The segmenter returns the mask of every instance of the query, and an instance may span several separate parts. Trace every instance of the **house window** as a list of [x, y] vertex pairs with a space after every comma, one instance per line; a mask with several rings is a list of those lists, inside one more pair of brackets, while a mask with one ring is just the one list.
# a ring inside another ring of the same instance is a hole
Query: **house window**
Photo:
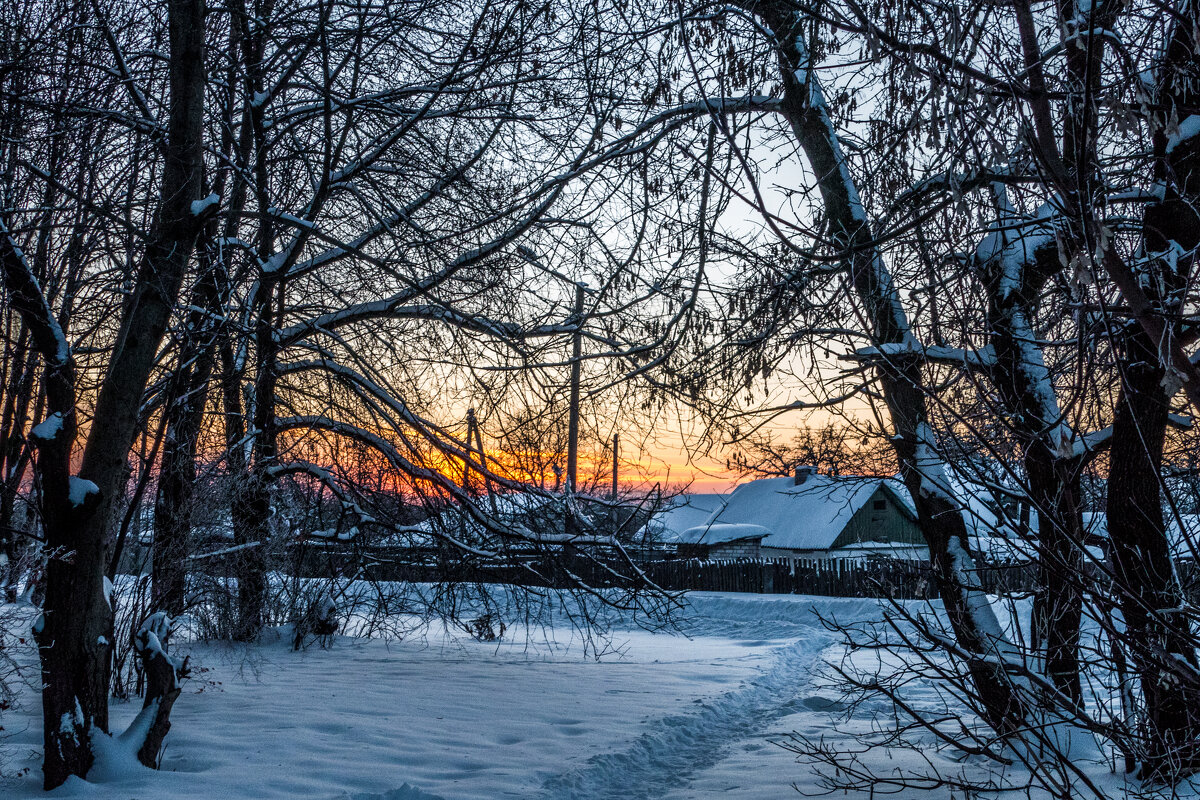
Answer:
[[885, 510], [887, 506], [886, 500], [882, 499], [878, 499], [873, 502], [873, 509], [878, 511], [879, 510]]

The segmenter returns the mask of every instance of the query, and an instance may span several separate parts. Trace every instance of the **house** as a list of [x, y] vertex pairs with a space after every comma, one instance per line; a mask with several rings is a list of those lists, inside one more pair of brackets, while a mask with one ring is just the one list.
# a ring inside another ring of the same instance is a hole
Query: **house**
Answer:
[[[1200, 514], [1192, 513], [1175, 513], [1169, 508], [1164, 508], [1165, 531], [1173, 558], [1182, 561], [1195, 561], [1200, 547]], [[1108, 539], [1108, 522], [1106, 512], [1102, 511], [1083, 512], [1084, 527], [1087, 532], [1093, 556], [1099, 559], [1107, 558], [1109, 546]]]
[[887, 479], [857, 476], [838, 477], [818, 474], [813, 466], [798, 468], [794, 477], [757, 479], [739, 486], [729, 495], [725, 505], [713, 512], [704, 523], [682, 531], [675, 540], [681, 555], [712, 558], [758, 558], [865, 559], [883, 557], [926, 560], [929, 554], [906, 493]]

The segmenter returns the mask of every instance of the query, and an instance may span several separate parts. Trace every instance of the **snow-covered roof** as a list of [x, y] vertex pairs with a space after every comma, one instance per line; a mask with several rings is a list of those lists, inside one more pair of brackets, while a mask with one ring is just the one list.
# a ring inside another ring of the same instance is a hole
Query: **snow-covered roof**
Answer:
[[704, 524], [713, 514], [724, 505], [728, 495], [715, 493], [682, 494], [669, 500], [663, 509], [657, 512], [645, 528], [645, 532], [663, 541], [678, 541], [681, 534], [688, 529]]
[[553, 527], [553, 522], [563, 519], [567, 500], [564, 496], [535, 492], [506, 492], [472, 499], [475, 514], [458, 505], [448, 506], [414, 525], [409, 525], [374, 540], [374, 544], [407, 547], [427, 547], [436, 545], [439, 535], [462, 537], [475, 544], [492, 539], [495, 533], [476, 518], [476, 514], [499, 526], [520, 525], [530, 528], [537, 532]]
[[758, 479], [738, 486], [729, 497], [725, 506], [713, 514], [704, 524], [709, 527], [734, 524], [760, 526], [770, 531], [761, 542], [764, 547], [801, 550], [821, 550], [830, 548], [853, 516], [880, 488], [884, 488], [905, 514], [915, 516], [904, 497], [882, 478], [836, 477], [812, 474], [798, 487], [791, 477]]
[[748, 539], [761, 539], [770, 535], [772, 531], [760, 525], [739, 523], [715, 523], [717, 524], [696, 526], [683, 531], [679, 535], [677, 541], [681, 543], [700, 544], [712, 544], [725, 543]]

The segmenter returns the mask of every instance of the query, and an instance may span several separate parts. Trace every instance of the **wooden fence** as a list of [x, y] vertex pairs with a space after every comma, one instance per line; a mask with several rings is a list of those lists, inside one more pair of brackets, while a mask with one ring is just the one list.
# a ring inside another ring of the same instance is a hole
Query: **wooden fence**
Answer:
[[[637, 565], [651, 582], [666, 590], [709, 591], [813, 595], [847, 597], [889, 597], [917, 599], [937, 596], [928, 562], [892, 560], [863, 561], [796, 559], [750, 559], [728, 560], [667, 559], [641, 561]], [[563, 587], [572, 584], [573, 576], [597, 587], [610, 586], [616, 582], [613, 573], [629, 576], [629, 565], [608, 565], [582, 557], [534, 559], [491, 565], [445, 565], [399, 557], [394, 551], [369, 549], [352, 552], [313, 547], [295, 558], [292, 571], [304, 577], [359, 576], [372, 580], [433, 582], [440, 581], [487, 582]], [[1030, 565], [982, 566], [975, 574], [985, 590], [993, 593], [1030, 591], [1035, 575]]]
[[[666, 589], [793, 594], [846, 597], [889, 597], [915, 599], [937, 596], [928, 562], [897, 560], [860, 561], [840, 560], [777, 559], [771, 560], [705, 561], [696, 560], [652, 562], [642, 566], [656, 584]], [[1033, 572], [1027, 565], [980, 568], [976, 573], [981, 585], [989, 592], [1025, 591], [1033, 586]]]

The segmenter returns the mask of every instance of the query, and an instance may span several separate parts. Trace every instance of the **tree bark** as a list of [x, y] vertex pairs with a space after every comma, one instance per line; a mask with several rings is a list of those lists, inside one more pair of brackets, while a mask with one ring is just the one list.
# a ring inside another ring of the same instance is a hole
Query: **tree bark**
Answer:
[[167, 421], [155, 503], [154, 528], [154, 555], [152, 569], [152, 606], [163, 609], [173, 617], [184, 613], [186, 602], [187, 558], [189, 554], [195, 492], [197, 447], [208, 394], [208, 385], [213, 363], [211, 343], [200, 339], [212, 330], [204, 321], [200, 312], [192, 312], [180, 348], [180, 364], [169, 383], [166, 407]]
[[9, 365], [3, 420], [0, 424], [0, 528], [0, 541], [6, 561], [0, 580], [5, 602], [16, 602], [20, 577], [21, 551], [14, 522], [18, 493], [31, 457], [31, 448], [24, 435], [28, 424], [36, 371], [35, 354], [29, 350], [28, 331], [22, 322], [20, 335]]
[[[251, 305], [256, 360], [251, 408], [246, 410], [253, 422], [249, 461], [243, 461], [245, 477], [236, 489], [232, 510], [235, 542], [243, 546], [234, 562], [238, 583], [237, 617], [233, 633], [235, 639], [249, 641], [258, 637], [265, 623], [264, 607], [267, 588], [263, 552], [270, 538], [271, 482], [269, 471], [276, 455], [275, 394], [278, 379], [275, 328], [277, 305], [282, 303], [283, 287], [280, 276], [287, 264], [277, 264], [273, 270], [261, 269]], [[261, 216], [256, 243], [261, 260], [274, 255], [275, 236], [269, 192], [269, 133], [263, 105], [252, 105], [247, 116], [253, 135], [253, 169], [256, 180], [255, 197]], [[264, 90], [265, 23], [243, 31], [247, 96], [259, 96]]]
[[[1031, 500], [1038, 513], [1037, 546], [1037, 580], [1031, 621], [1033, 650], [1042, 657], [1042, 670], [1059, 694], [1075, 707], [1082, 702], [1079, 649], [1083, 602], [1083, 514], [1080, 487], [1083, 457], [1074, 453], [1075, 434], [1065, 421], [1033, 322], [1036, 302], [1047, 277], [1059, 268], [1057, 241], [1026, 237], [1026, 231], [1017, 231], [1012, 241], [1003, 233], [1004, 246], [988, 262], [989, 338], [996, 360], [988, 374], [1001, 400], [1001, 407], [1021, 452]], [[1000, 228], [1017, 225], [1005, 201], [1000, 204]], [[1051, 708], [1061, 704], [1060, 697], [1045, 697], [1044, 704]], [[1050, 242], [1049, 246], [1036, 247], [1038, 241]]]
[[[179, 344], [178, 362], [167, 392], [167, 426], [155, 507], [155, 557], [153, 563], [153, 605], [176, 617], [183, 613], [186, 603], [187, 558], [195, 498], [197, 448], [218, 353], [224, 346], [222, 295], [230, 279], [227, 255], [215, 245], [219, 231], [226, 242], [236, 237], [245, 202], [246, 182], [241, 171], [235, 169], [223, 227], [213, 218], [200, 238], [204, 243], [199, 252], [201, 270]], [[237, 165], [245, 165], [252, 140], [252, 132], [238, 85], [240, 63], [234, 56], [242, 52], [242, 25], [229, 25], [230, 62], [226, 75], [221, 147], [222, 157]], [[229, 171], [219, 170], [212, 192], [223, 195]], [[233, 131], [241, 129], [236, 139]]]

